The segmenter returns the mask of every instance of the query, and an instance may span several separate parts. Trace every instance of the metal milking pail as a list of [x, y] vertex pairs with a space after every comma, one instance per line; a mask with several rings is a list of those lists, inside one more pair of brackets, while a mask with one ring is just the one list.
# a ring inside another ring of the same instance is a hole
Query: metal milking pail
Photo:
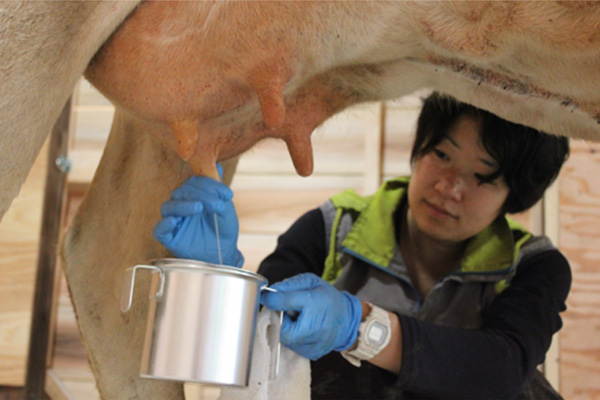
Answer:
[[[146, 265], [138, 265], [127, 269], [121, 300], [121, 310], [124, 314], [131, 308], [136, 272], [140, 270], [150, 271], [153, 275], [150, 289], [148, 318], [141, 365], [140, 377], [222, 385], [244, 386], [248, 384], [261, 289], [267, 289], [267, 279], [258, 274], [232, 267], [210, 264], [194, 260], [176, 259], [157, 259]], [[277, 329], [267, 329], [267, 339], [272, 351], [270, 379], [276, 374], [279, 358], [280, 317], [276, 323]]]

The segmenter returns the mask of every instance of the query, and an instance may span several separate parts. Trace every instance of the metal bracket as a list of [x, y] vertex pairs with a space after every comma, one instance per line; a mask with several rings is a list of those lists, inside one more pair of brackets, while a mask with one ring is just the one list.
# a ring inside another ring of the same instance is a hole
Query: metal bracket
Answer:
[[66, 156], [62, 155], [57, 158], [56, 158], [54, 163], [56, 168], [62, 173], [67, 173], [71, 170], [72, 163]]

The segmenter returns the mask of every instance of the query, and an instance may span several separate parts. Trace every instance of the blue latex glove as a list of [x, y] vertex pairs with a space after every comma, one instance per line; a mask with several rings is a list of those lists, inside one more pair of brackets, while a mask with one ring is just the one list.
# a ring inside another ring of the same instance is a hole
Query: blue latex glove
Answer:
[[345, 291], [340, 291], [322, 279], [311, 273], [304, 273], [272, 285], [277, 292], [264, 291], [261, 295], [261, 303], [270, 309], [285, 311], [281, 331], [280, 342], [303, 357], [316, 360], [332, 351], [342, 351], [353, 345], [357, 338], [359, 325], [362, 317], [362, 311], [361, 300]]
[[[171, 198], [162, 205], [162, 218], [156, 225], [153, 232], [155, 238], [177, 257], [197, 260], [217, 264], [221, 264], [239, 267], [243, 266], [244, 258], [237, 246], [239, 230], [239, 223], [232, 199], [234, 194], [229, 187], [211, 178], [200, 176], [193, 176], [172, 192]], [[220, 262], [217, 241], [217, 226], [221, 249], [222, 263]], [[222, 178], [222, 167], [217, 163], [219, 174]], [[215, 212], [217, 216], [218, 226], [215, 225]]]

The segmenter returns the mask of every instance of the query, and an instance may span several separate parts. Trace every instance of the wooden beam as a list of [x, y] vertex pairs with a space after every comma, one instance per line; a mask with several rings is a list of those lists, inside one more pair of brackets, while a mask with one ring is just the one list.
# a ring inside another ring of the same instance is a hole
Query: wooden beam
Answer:
[[382, 180], [383, 157], [384, 135], [385, 103], [381, 102], [376, 105], [376, 122], [373, 127], [365, 132], [365, 148], [364, 152], [365, 168], [364, 174], [363, 189], [363, 194], [373, 194], [379, 187]]
[[67, 170], [60, 164], [60, 160], [66, 160], [68, 144], [69, 123], [71, 110], [71, 101], [69, 98], [51, 133], [46, 176], [46, 183], [42, 219], [33, 305], [29, 348], [25, 386], [25, 400], [36, 400], [43, 399], [45, 395], [45, 384], [52, 312], [57, 254], [57, 247], [61, 224], [61, 216]]
[[[546, 191], [543, 200], [543, 220], [544, 234], [552, 241], [555, 246], [559, 247], [560, 243], [559, 230], [560, 232], [559, 219], [559, 182], [558, 178]], [[543, 367], [544, 374], [547, 379], [557, 391], [560, 391], [560, 351], [559, 332], [553, 336], [550, 348], [547, 352]]]
[[45, 384], [45, 391], [50, 399], [55, 400], [76, 400], [75, 398], [69, 391], [63, 382], [58, 376], [55, 372], [49, 369], [47, 373]]

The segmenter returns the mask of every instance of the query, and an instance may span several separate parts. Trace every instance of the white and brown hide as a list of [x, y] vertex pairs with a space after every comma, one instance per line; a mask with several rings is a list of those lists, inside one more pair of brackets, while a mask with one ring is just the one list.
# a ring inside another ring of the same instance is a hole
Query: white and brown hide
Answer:
[[[556, 134], [600, 141], [600, 2], [404, 2], [205, 1], [201, 2], [143, 2], [95, 56], [85, 75], [118, 107], [113, 129], [98, 173], [64, 244], [65, 269], [82, 332], [101, 393], [106, 399], [181, 399], [181, 385], [137, 378], [144, 323], [143, 289], [137, 292], [132, 315], [120, 316], [118, 301], [124, 268], [165, 254], [152, 238], [151, 229], [159, 217], [159, 207], [171, 190], [192, 172], [215, 176], [214, 163], [238, 155], [266, 136], [284, 139], [299, 174], [308, 175], [313, 171], [310, 133], [328, 117], [354, 103], [395, 98], [422, 88], [437, 89], [514, 121]], [[22, 2], [0, 2], [0, 127], [1, 213], [8, 205], [75, 82], [96, 51], [136, 3], [106, 2]]]
[[315, 127], [338, 111], [358, 102], [396, 98], [424, 87], [441, 90], [511, 120], [556, 134], [592, 139], [600, 137], [600, 94], [596, 89], [600, 83], [600, 2], [297, 2], [143, 3], [95, 58], [86, 72], [87, 78], [116, 104], [145, 119], [166, 124], [163, 136], [173, 143], [182, 158], [187, 159], [196, 173], [215, 176], [215, 161], [238, 155], [266, 136], [284, 139], [299, 175], [309, 175], [313, 169], [310, 136]]
[[64, 105], [94, 54], [136, 6], [136, 2], [113, 2], [1, 1], [0, 6], [0, 220], [19, 191], [37, 155]]

